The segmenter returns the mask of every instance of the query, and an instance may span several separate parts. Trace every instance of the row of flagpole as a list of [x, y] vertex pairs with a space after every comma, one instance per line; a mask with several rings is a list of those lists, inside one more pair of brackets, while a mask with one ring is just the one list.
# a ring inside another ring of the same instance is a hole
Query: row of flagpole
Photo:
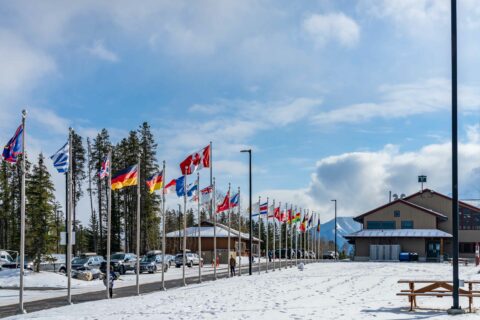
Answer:
[[[200, 169], [206, 167], [210, 169], [209, 201], [210, 217], [213, 221], [214, 243], [213, 271], [215, 280], [217, 276], [217, 245], [216, 241], [217, 221], [217, 213], [228, 210], [228, 256], [231, 249], [231, 209], [237, 207], [239, 223], [238, 233], [239, 277], [241, 273], [241, 257], [242, 249], [240, 197], [240, 188], [235, 196], [230, 197], [231, 185], [229, 185], [227, 194], [222, 205], [218, 207], [215, 199], [216, 193], [215, 179], [213, 175], [212, 141], [207, 147], [191, 155], [181, 163], [180, 167], [183, 177], [184, 218], [183, 225], [183, 284], [186, 285], [185, 267], [186, 263], [186, 222], [187, 198], [192, 189], [188, 190], [187, 176]], [[140, 210], [141, 190], [139, 180], [140, 176], [141, 160], [139, 155], [136, 165], [122, 171], [114, 177], [115, 188], [112, 187], [112, 153], [110, 148], [98, 173], [99, 180], [108, 177], [107, 188], [107, 248], [106, 275], [107, 279], [106, 294], [109, 299], [109, 277], [111, 261], [111, 191], [128, 186], [137, 186], [136, 239], [136, 292], [140, 295], [140, 284], [139, 280], [140, 268]], [[287, 268], [288, 231], [290, 222], [290, 260], [292, 258], [294, 227], [292, 213], [299, 211], [291, 205], [289, 211], [287, 203], [282, 217], [280, 216], [281, 202], [275, 208], [275, 200], [270, 208], [267, 197], [266, 207], [262, 207], [260, 196], [258, 206], [258, 270], [260, 274], [261, 262], [261, 216], [266, 214], [266, 228], [267, 232], [266, 243], [266, 273], [269, 269], [268, 260], [269, 252], [268, 235], [269, 223], [268, 218], [273, 217], [273, 271], [276, 271], [276, 230], [277, 226], [275, 219], [279, 220], [279, 271], [282, 266], [282, 223], [285, 222], [285, 268]], [[22, 153], [21, 170], [21, 211], [19, 311], [24, 313], [24, 267], [25, 245], [25, 127], [27, 112], [22, 110], [22, 123], [5, 147], [3, 153], [4, 160], [16, 164], [18, 155]], [[68, 303], [72, 303], [71, 288], [72, 228], [73, 197], [72, 146], [72, 131], [70, 127], [67, 144], [51, 157], [57, 170], [67, 175], [66, 184], [67, 196], [66, 203], [67, 211], [66, 239], [67, 299]], [[164, 160], [161, 173], [151, 178], [150, 192], [161, 189], [162, 241], [162, 264], [164, 264], [166, 247], [165, 210], [167, 187], [173, 183], [179, 196], [179, 185], [175, 184], [180, 179], [174, 179], [167, 186], [165, 177], [166, 171]], [[201, 266], [202, 253], [201, 244], [201, 203], [200, 172], [197, 172], [196, 185], [198, 218], [198, 253], [200, 258], [198, 278], [200, 283], [202, 279]], [[305, 210], [302, 223], [304, 233], [303, 249], [306, 254], [310, 248], [309, 242], [317, 243], [316, 237], [320, 226], [320, 220], [318, 220], [318, 230], [314, 235], [314, 239], [307, 235], [306, 219], [310, 212]], [[295, 224], [295, 261], [298, 262], [298, 226]], [[164, 268], [162, 267], [161, 289], [165, 290]], [[308, 227], [310, 227], [313, 216], [313, 211], [308, 222]], [[318, 244], [317, 253], [320, 254], [320, 244]], [[269, 215], [271, 208], [274, 215]]]

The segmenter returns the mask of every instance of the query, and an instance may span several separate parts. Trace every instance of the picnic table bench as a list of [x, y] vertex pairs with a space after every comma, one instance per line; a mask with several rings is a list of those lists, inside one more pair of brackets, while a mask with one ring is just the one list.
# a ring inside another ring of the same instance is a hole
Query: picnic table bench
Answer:
[[[428, 296], [441, 298], [447, 296], [453, 296], [453, 288], [452, 281], [424, 280], [399, 280], [398, 283], [406, 283], [409, 285], [409, 289], [402, 290], [396, 296], [408, 296], [410, 304], [410, 311], [413, 311], [417, 305], [416, 296]], [[459, 288], [459, 297], [468, 297], [469, 305], [469, 312], [472, 312], [473, 298], [476, 297], [480, 297], [480, 290], [474, 290], [473, 285], [476, 284], [480, 284], [480, 280], [465, 280], [463, 284], [468, 285], [468, 289]], [[414, 284], [420, 284], [424, 286], [416, 288]]]

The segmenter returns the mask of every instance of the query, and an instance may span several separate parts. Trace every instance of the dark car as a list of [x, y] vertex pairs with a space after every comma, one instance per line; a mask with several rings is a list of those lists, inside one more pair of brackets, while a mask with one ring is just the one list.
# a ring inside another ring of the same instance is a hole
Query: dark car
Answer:
[[[135, 269], [136, 259], [137, 261], [136, 255], [132, 253], [116, 253], [112, 255], [111, 256], [111, 266], [113, 266], [114, 271], [120, 273], [118, 274], [124, 275], [126, 272], [131, 270], [134, 271]], [[106, 261], [104, 261], [101, 265], [100, 270], [104, 273], [105, 273], [106, 267]]]
[[[102, 256], [82, 256], [80, 257], [74, 257], [71, 263], [72, 269], [74, 271], [82, 271], [94, 269], [100, 269], [102, 262], [104, 262], [105, 261]], [[59, 268], [59, 272], [64, 273], [66, 272], [66, 267], [67, 266], [63, 265]]]
[[165, 273], [167, 271], [169, 267], [168, 263], [163, 263], [162, 260], [162, 256], [158, 254], [155, 254], [151, 255], [144, 255], [140, 261], [140, 273], [146, 272], [150, 273], [154, 273], [162, 270], [162, 266], [163, 268]]

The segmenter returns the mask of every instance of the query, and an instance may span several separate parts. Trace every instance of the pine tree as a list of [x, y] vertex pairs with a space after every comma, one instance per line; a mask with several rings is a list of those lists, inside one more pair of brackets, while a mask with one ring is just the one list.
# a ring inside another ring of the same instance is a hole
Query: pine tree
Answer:
[[38, 273], [42, 254], [54, 252], [56, 248], [56, 243], [58, 240], [57, 235], [50, 231], [55, 229], [55, 206], [54, 187], [47, 169], [44, 163], [44, 155], [40, 154], [38, 159], [38, 163], [33, 167], [32, 173], [28, 175], [26, 186], [27, 203], [26, 210], [27, 214], [26, 251], [28, 255], [34, 257], [34, 268]]
[[[75, 232], [77, 229], [77, 225], [76, 206], [78, 202], [83, 195], [82, 184], [86, 177], [85, 170], [85, 161], [86, 163], [85, 154], [86, 152], [82, 142], [82, 137], [72, 130], [72, 173], [73, 195], [73, 231]], [[75, 247], [73, 252], [75, 252], [79, 249]], [[79, 243], [78, 239], [76, 239], [76, 243]]]

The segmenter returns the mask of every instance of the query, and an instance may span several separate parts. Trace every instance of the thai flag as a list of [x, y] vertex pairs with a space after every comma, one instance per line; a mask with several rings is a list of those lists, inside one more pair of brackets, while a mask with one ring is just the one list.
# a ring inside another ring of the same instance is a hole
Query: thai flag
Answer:
[[5, 161], [12, 163], [16, 163], [18, 155], [22, 154], [23, 144], [23, 125], [20, 125], [17, 129], [14, 135], [8, 142], [4, 148], [3, 153], [2, 155]]
[[260, 204], [259, 209], [259, 213], [260, 215], [264, 215], [268, 214], [268, 203], [266, 202], [262, 204]]
[[58, 150], [55, 154], [50, 157], [53, 161], [53, 164], [59, 173], [64, 173], [68, 172], [69, 166], [69, 144], [68, 142]]
[[108, 156], [106, 156], [102, 162], [101, 167], [98, 173], [100, 179], [102, 179], [108, 176], [109, 176], [110, 170], [110, 162], [108, 158]]

